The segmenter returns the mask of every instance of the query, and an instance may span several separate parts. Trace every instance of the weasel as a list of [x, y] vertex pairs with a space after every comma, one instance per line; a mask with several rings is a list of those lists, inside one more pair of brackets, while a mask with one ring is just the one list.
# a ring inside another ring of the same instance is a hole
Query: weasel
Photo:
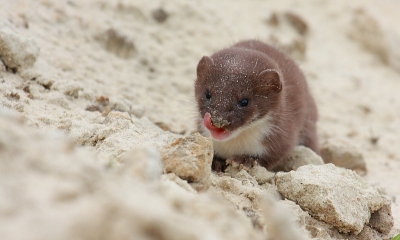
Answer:
[[228, 48], [218, 51], [210, 56], [203, 56], [197, 66], [197, 76], [194, 90], [199, 116], [197, 122], [198, 129], [201, 134], [212, 138], [214, 150], [213, 169], [222, 172], [226, 167], [226, 160], [251, 167], [256, 162], [260, 165], [270, 170], [289, 155], [296, 145], [304, 145], [319, 154], [316, 124], [318, 117], [316, 105], [309, 91], [305, 77], [295, 62], [287, 55], [273, 47], [256, 40], [246, 40], [238, 43]]

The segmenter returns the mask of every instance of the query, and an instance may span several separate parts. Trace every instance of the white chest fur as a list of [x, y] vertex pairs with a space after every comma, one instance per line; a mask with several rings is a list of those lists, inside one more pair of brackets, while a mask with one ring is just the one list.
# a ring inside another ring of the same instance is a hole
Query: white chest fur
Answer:
[[[268, 117], [265, 117], [254, 122], [247, 126], [240, 128], [233, 132], [231, 136], [227, 140], [221, 141], [213, 139], [213, 145], [215, 153], [219, 156], [227, 159], [234, 156], [246, 155], [257, 156], [263, 155], [268, 153], [268, 148], [262, 144], [264, 138], [271, 133], [271, 125]], [[203, 135], [207, 136], [211, 136], [209, 130], [202, 125]]]

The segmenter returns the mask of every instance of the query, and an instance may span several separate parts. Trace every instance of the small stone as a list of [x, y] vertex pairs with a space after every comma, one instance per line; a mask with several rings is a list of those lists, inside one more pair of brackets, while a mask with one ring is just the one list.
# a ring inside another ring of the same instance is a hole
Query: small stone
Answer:
[[11, 100], [18, 101], [20, 98], [20, 94], [19, 96], [18, 92], [12, 92], [4, 95]]
[[18, 88], [22, 89], [25, 93], [31, 93], [30, 90], [30, 82], [28, 81], [26, 82], [19, 86], [21, 87]]
[[385, 199], [379, 194], [378, 190], [371, 186], [353, 171], [336, 167], [332, 164], [326, 164], [324, 165], [309, 165], [303, 166], [294, 171], [287, 173], [278, 172], [275, 176], [276, 183], [278, 190], [282, 196], [297, 203], [312, 216], [318, 219], [336, 227], [340, 232], [357, 234], [361, 232], [366, 224], [368, 223], [372, 213], [382, 208], [385, 204]]
[[103, 33], [98, 36], [97, 38], [103, 45], [106, 50], [112, 53], [121, 58], [127, 59], [133, 56], [136, 51], [136, 48], [134, 43], [132, 39], [127, 36], [123, 35], [120, 31], [113, 28], [110, 28]]
[[280, 21], [279, 20], [278, 14], [275, 12], [273, 12], [270, 17], [267, 21], [268, 24], [275, 27], [278, 26]]
[[292, 12], [286, 12], [284, 15], [287, 20], [289, 21], [293, 28], [295, 28], [298, 33], [302, 35], [306, 35], [308, 32], [308, 26], [306, 22], [303, 18], [296, 14]]
[[103, 114], [103, 115], [107, 115], [110, 111], [111, 110], [110, 106], [110, 102], [108, 97], [104, 96], [99, 96], [95, 98], [95, 99], [90, 105], [86, 106], [85, 110], [87, 111], [91, 111], [92, 112], [97, 111]]
[[261, 166], [256, 163], [252, 167], [248, 167], [243, 165], [231, 164], [226, 168], [224, 172], [234, 178], [236, 178], [240, 179], [239, 175], [240, 175], [242, 171], [246, 172], [260, 185], [267, 183], [271, 183], [275, 173], [271, 172], [270, 172], [265, 168]]
[[181, 178], [188, 181], [197, 190], [208, 188], [208, 180], [211, 173], [211, 165], [213, 157], [213, 149], [211, 140], [202, 136], [198, 133], [195, 133], [187, 137], [179, 138], [171, 144], [165, 147], [161, 152], [162, 157], [164, 164], [164, 173], [174, 173]]
[[281, 163], [272, 170], [277, 171], [275, 172], [280, 171], [288, 172], [292, 170], [295, 170], [302, 166], [310, 164], [316, 165], [320, 165], [324, 164], [324, 162], [321, 157], [316, 154], [315, 152], [308, 148], [303, 146], [296, 146], [288, 158], [287, 158]]
[[265, 184], [266, 183], [270, 183], [275, 175], [275, 173], [271, 172], [270, 172], [265, 168], [259, 165], [256, 165], [248, 171], [251, 176], [254, 176], [259, 185]]
[[64, 80], [62, 81], [58, 81], [51, 85], [52, 89], [53, 90], [57, 90], [63, 93], [67, 96], [74, 98], [78, 98], [81, 91], [82, 92], [83, 91], [83, 87], [82, 84], [76, 81], [70, 80]]
[[0, 59], [6, 67], [14, 72], [16, 72], [22, 69], [30, 68], [35, 62], [39, 54], [39, 48], [35, 41], [31, 38], [26, 38], [20, 35], [10, 23], [4, 20], [0, 20]]
[[39, 78], [41, 78], [43, 74], [36, 69], [29, 68], [31, 69], [25, 69], [19, 72], [19, 75], [26, 81], [35, 81]]
[[152, 16], [157, 22], [162, 23], [166, 21], [169, 15], [168, 14], [163, 8], [159, 8], [157, 9], [152, 12]]
[[332, 163], [337, 166], [345, 168], [354, 170], [361, 175], [364, 175], [367, 171], [365, 162], [362, 154], [350, 143], [344, 140], [340, 139], [336, 139], [334, 140], [330, 140], [323, 143], [321, 147], [321, 155], [325, 163]]
[[[229, 201], [235, 204], [237, 209], [241, 209], [250, 214], [252, 211], [256, 211], [260, 207], [261, 199], [267, 194], [281, 198], [275, 187], [267, 183], [264, 187], [259, 186], [255, 180], [245, 170], [241, 170], [237, 175], [238, 178], [234, 178], [229, 176], [218, 176], [213, 172], [210, 176], [211, 188], [207, 191], [210, 191], [226, 196]], [[257, 218], [252, 218], [251, 216], [253, 222], [258, 226], [259, 224]]]
[[49, 90], [50, 90], [55, 82], [54, 77], [50, 76], [46, 76], [48, 75], [46, 73], [43, 77], [43, 75], [38, 76], [35, 80], [35, 82], [43, 87], [44, 89]]

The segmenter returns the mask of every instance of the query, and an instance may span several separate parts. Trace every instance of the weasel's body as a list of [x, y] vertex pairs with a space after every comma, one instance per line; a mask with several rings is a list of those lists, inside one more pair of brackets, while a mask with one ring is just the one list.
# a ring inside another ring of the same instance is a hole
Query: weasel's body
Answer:
[[293, 60], [283, 53], [274, 48], [259, 41], [250, 40], [241, 42], [230, 47], [217, 52], [210, 57], [205, 56], [200, 61], [197, 67], [197, 78], [195, 84], [195, 96], [198, 106], [199, 115], [198, 128], [203, 135], [212, 137], [214, 149], [214, 162], [223, 163], [227, 159], [244, 164], [254, 160], [269, 170], [290, 154], [295, 145], [304, 145], [319, 153], [316, 131], [317, 109], [313, 99], [309, 92], [304, 75]]

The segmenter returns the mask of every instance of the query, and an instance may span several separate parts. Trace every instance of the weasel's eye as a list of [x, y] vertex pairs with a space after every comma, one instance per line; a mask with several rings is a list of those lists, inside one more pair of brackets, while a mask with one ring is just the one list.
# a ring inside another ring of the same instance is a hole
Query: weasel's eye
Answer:
[[206, 99], [210, 100], [211, 98], [211, 93], [207, 90], [205, 94]]
[[243, 108], [248, 106], [249, 100], [248, 99], [244, 99], [240, 101], [239, 100], [238, 106]]

